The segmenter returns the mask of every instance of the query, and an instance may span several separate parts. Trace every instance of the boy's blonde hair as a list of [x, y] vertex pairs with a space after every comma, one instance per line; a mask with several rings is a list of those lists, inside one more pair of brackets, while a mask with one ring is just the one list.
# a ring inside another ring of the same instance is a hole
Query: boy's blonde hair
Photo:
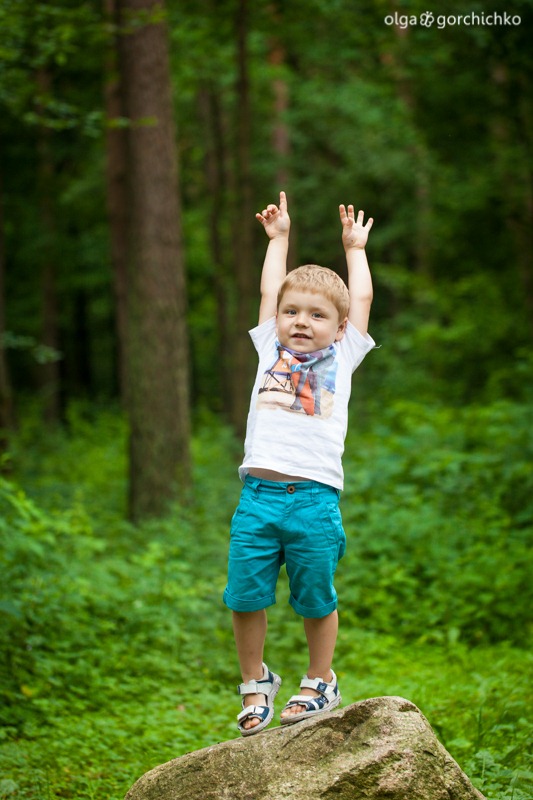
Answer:
[[279, 290], [277, 300], [278, 309], [283, 296], [287, 290], [308, 291], [323, 294], [336, 308], [339, 314], [339, 320], [343, 321], [348, 315], [350, 300], [348, 290], [343, 280], [331, 269], [315, 265], [305, 265], [297, 268], [288, 273]]

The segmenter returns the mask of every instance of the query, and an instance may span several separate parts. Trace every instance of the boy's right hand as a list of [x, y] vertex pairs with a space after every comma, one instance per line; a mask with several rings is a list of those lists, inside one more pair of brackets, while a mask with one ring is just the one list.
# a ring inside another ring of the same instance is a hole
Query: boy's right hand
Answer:
[[255, 214], [256, 218], [263, 226], [269, 238], [272, 239], [280, 237], [288, 237], [290, 228], [290, 218], [288, 214], [286, 196], [284, 191], [280, 191], [279, 207], [272, 203], [260, 213]]

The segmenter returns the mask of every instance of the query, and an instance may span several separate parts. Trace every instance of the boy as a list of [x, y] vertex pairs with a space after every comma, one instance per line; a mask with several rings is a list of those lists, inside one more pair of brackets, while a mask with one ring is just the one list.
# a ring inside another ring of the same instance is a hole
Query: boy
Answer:
[[363, 225], [363, 211], [355, 219], [353, 206], [339, 208], [349, 279], [349, 290], [333, 271], [310, 264], [285, 274], [290, 225], [285, 192], [280, 193], [279, 206], [272, 204], [256, 216], [270, 238], [262, 272], [259, 323], [250, 333], [260, 359], [248, 417], [244, 460], [238, 472], [245, 484], [231, 525], [228, 578], [223, 600], [232, 611], [234, 634], [243, 682], [239, 687], [243, 709], [237, 718], [242, 736], [258, 733], [271, 721], [274, 711], [273, 702], [282, 680], [262, 662], [267, 626], [266, 608], [275, 602], [275, 587], [280, 568], [285, 562], [291, 591], [290, 604], [303, 618], [309, 653], [309, 668], [300, 685], [301, 693], [291, 697], [281, 715], [281, 724], [289, 724], [336, 707], [341, 699], [332, 663], [338, 629], [337, 596], [332, 583], [337, 564], [346, 546], [338, 504], [343, 478], [341, 461], [347, 425], [347, 409], [353, 371], [375, 345], [367, 330], [372, 297], [372, 283], [365, 248], [373, 219]]

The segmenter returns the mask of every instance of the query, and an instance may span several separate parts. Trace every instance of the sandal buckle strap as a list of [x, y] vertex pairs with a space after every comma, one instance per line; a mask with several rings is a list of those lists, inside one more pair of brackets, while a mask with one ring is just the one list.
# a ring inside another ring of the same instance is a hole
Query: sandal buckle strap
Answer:
[[243, 683], [238, 686], [237, 690], [240, 695], [257, 694], [263, 694], [268, 695], [272, 690], [275, 679], [274, 675], [264, 663], [263, 668], [263, 677], [257, 680], [253, 679], [247, 683]]
[[263, 694], [268, 695], [272, 688], [273, 682], [273, 675], [272, 679], [256, 681], [258, 680], [249, 681], [248, 683], [239, 685], [237, 690], [239, 694], [243, 695], [254, 694]]
[[238, 722], [248, 718], [258, 718], [263, 721], [268, 716], [270, 709], [266, 706], [255, 706], [247, 706], [238, 714], [237, 718]]
[[337, 682], [335, 677], [331, 683], [327, 683], [319, 678], [311, 679], [304, 677], [299, 685], [301, 689], [305, 688], [312, 689], [319, 692], [320, 694], [324, 695], [332, 693], [337, 694], [338, 690]]
[[312, 689], [321, 693], [322, 694], [334, 688], [332, 684], [329, 684], [319, 679], [306, 679], [308, 678], [302, 680], [300, 684], [300, 688], [307, 688]]

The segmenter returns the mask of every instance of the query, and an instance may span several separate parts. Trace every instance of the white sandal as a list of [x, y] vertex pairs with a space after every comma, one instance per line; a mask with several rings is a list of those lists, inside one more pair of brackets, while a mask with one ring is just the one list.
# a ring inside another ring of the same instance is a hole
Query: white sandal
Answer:
[[332, 678], [329, 684], [320, 678], [310, 679], [305, 675], [300, 684], [300, 689], [308, 688], [319, 692], [319, 697], [312, 697], [308, 695], [295, 695], [290, 698], [286, 705], [284, 710], [298, 705], [305, 706], [306, 710], [296, 714], [281, 717], [281, 724], [291, 724], [312, 716], [332, 710], [338, 706], [342, 699], [338, 687], [337, 679], [335, 673], [331, 670]]
[[[267, 666], [263, 662], [263, 677], [259, 680], [253, 680], [245, 684], [240, 684], [238, 688], [239, 694], [243, 695], [242, 705], [243, 709], [237, 717], [238, 725], [239, 730], [243, 736], [251, 735], [257, 733], [266, 727], [272, 719], [274, 714], [274, 707], [273, 702], [278, 692], [282, 682], [280, 676], [270, 671]], [[258, 694], [265, 695], [267, 699], [267, 706], [253, 705], [245, 706], [245, 701], [246, 695], [251, 695]], [[261, 721], [256, 725], [249, 728], [243, 728], [243, 721], [253, 718], [257, 718]]]

